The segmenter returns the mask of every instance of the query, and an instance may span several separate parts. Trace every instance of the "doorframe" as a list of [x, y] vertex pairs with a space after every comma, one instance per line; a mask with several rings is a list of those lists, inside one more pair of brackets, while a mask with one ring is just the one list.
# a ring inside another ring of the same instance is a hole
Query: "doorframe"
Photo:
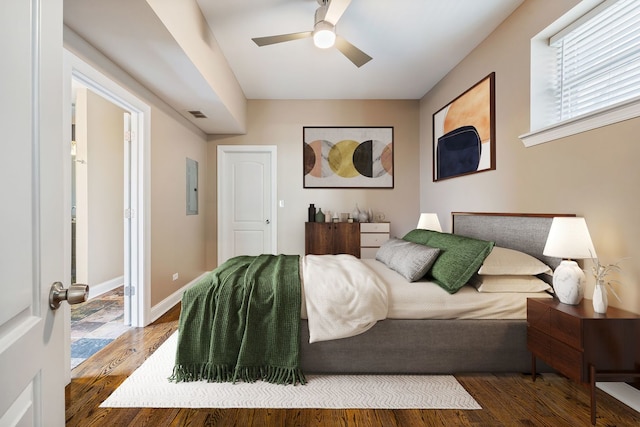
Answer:
[[[150, 106], [65, 48], [63, 52], [63, 145], [70, 147], [71, 138], [72, 96], [71, 84], [73, 78], [114, 104], [131, 114], [131, 135], [130, 156], [126, 160], [131, 163], [130, 185], [126, 185], [132, 211], [130, 227], [125, 227], [124, 242], [130, 243], [125, 246], [125, 255], [128, 251], [129, 257], [125, 256], [125, 274], [129, 275], [130, 283], [135, 289], [135, 293], [131, 299], [131, 325], [137, 327], [145, 326], [149, 323], [150, 313], [150, 255], [148, 249], [150, 245], [150, 124], [151, 110]], [[65, 266], [64, 279], [67, 284], [71, 282], [71, 224], [69, 220], [65, 225]], [[66, 183], [71, 183], [71, 155], [63, 157], [64, 178]], [[65, 331], [67, 366], [70, 358], [70, 317], [66, 316]], [[64, 207], [70, 210], [71, 202], [70, 184], [64, 187]], [[129, 264], [127, 273], [127, 260]]]
[[216, 229], [217, 237], [217, 262], [220, 263], [220, 258], [222, 242], [220, 238], [221, 235], [220, 230], [222, 226], [221, 219], [223, 216], [223, 207], [219, 202], [222, 191], [221, 177], [221, 173], [227, 154], [234, 153], [266, 153], [270, 154], [271, 164], [271, 224], [272, 228], [271, 239], [271, 246], [275, 255], [278, 249], [277, 240], [278, 236], [277, 205], [277, 146], [273, 145], [217, 145], [217, 171], [216, 175], [217, 185], [217, 225]]

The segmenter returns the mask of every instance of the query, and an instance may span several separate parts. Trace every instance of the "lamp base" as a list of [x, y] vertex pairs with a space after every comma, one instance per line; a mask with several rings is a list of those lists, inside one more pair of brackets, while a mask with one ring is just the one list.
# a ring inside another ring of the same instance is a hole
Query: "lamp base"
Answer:
[[580, 303], [584, 296], [585, 282], [585, 277], [584, 273], [580, 268], [575, 261], [563, 260], [554, 272], [553, 279], [553, 287], [556, 295], [560, 302], [571, 305], [576, 305]]

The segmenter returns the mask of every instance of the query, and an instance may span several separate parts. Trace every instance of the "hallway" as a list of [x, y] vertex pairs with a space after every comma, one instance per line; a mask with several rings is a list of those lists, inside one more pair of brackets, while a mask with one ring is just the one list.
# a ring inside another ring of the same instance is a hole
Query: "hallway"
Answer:
[[123, 324], [124, 312], [124, 294], [123, 285], [111, 291], [91, 299], [84, 303], [71, 306], [71, 369], [73, 369], [89, 357], [94, 354], [130, 328]]

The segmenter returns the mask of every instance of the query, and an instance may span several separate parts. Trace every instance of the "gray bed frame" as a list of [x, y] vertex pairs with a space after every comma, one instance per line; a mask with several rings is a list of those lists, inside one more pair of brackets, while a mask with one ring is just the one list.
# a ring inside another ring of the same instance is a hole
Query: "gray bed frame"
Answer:
[[[301, 367], [305, 373], [324, 373], [359, 374], [369, 373], [388, 374], [427, 374], [531, 372], [531, 357], [526, 345], [526, 320], [405, 320], [387, 319], [379, 322], [367, 332], [354, 337], [310, 344], [307, 321], [303, 320], [301, 336]], [[454, 234], [494, 241], [496, 245], [521, 251], [540, 259], [553, 268], [557, 266], [561, 259], [547, 257], [542, 254], [553, 216], [573, 216], [564, 214], [514, 214], [453, 212], [452, 217]], [[549, 371], [548, 367], [538, 363], [538, 369], [542, 372]]]

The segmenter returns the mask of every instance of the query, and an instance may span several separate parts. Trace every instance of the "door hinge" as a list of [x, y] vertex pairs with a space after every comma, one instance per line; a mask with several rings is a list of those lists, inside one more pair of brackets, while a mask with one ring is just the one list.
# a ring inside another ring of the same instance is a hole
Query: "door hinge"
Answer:
[[127, 296], [133, 296], [137, 293], [135, 293], [136, 288], [131, 286], [125, 286], [124, 289], [124, 295]]
[[135, 217], [135, 210], [133, 209], [128, 209], [130, 208], [124, 210], [124, 216], [126, 219], [130, 219]]

